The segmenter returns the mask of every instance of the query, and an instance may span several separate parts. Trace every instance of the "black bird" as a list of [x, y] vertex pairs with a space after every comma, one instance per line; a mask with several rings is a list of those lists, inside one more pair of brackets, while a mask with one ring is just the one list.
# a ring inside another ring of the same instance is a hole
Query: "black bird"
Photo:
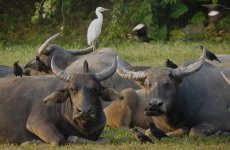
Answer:
[[134, 133], [135, 134], [135, 138], [141, 142], [141, 144], [146, 143], [146, 142], [153, 143], [151, 139], [143, 133], [140, 131], [135, 127], [131, 129]]
[[156, 127], [154, 123], [149, 122], [150, 132], [151, 130], [152, 135], [158, 139], [159, 140], [162, 138], [166, 138], [170, 137], [167, 135], [162, 131]]
[[144, 27], [144, 24], [139, 24], [135, 27], [134, 27], [132, 31], [135, 32], [136, 37], [137, 35], [138, 40], [145, 42], [149, 42], [153, 40], [154, 40], [154, 39], [148, 36], [148, 29], [145, 25]]
[[173, 68], [174, 69], [179, 67], [174, 63], [174, 62], [169, 59], [167, 59], [165, 65], [167, 66], [165, 67]]
[[225, 12], [226, 14], [225, 10], [229, 10], [230, 8], [227, 7], [227, 6], [219, 4], [208, 4], [204, 5], [201, 5], [207, 9], [207, 14], [209, 19], [209, 23], [215, 23], [222, 17]]
[[215, 54], [213, 53], [203, 46], [200, 46], [201, 49], [205, 49], [204, 48], [206, 49], [206, 58], [211, 61], [215, 60], [219, 62], [220, 64], [221, 62]]
[[18, 65], [19, 61], [16, 61], [13, 66], [13, 72], [17, 78], [17, 76], [21, 76], [22, 79], [22, 77], [23, 71], [21, 67]]

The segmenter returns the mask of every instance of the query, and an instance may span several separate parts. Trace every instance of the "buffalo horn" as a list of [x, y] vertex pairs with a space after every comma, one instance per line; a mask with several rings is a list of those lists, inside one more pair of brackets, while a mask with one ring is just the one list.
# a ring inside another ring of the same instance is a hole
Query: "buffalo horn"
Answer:
[[115, 59], [112, 65], [108, 68], [98, 73], [95, 73], [95, 78], [100, 81], [106, 80], [107, 79], [113, 75], [116, 71], [117, 67], [117, 59]]
[[229, 85], [230, 85], [230, 80], [221, 70], [221, 74], [222, 76]]
[[[66, 51], [73, 55], [83, 55], [88, 54], [92, 52], [93, 52], [93, 45], [92, 45], [88, 47], [80, 50], [64, 50]], [[97, 41], [96, 46], [97, 49], [99, 45], [99, 44]]]
[[144, 71], [140, 71], [134, 72], [136, 71], [131, 71], [123, 67], [119, 62], [119, 57], [117, 57], [118, 61], [117, 73], [122, 77], [129, 80], [138, 80], [136, 81], [144, 80], [146, 77], [146, 75]]
[[206, 55], [206, 51], [204, 47], [202, 50], [202, 53], [199, 59], [199, 60], [192, 64], [188, 66], [183, 68], [179, 68], [171, 70], [171, 74], [169, 74], [173, 77], [178, 78], [182, 78], [190, 75], [198, 71], [202, 66], [205, 61]]
[[43, 43], [38, 50], [38, 54], [42, 54], [45, 49], [46, 51], [46, 49], [52, 41], [56, 39], [60, 34], [61, 33], [58, 33], [52, 36]]
[[69, 82], [72, 77], [73, 76], [69, 74], [60, 68], [56, 65], [54, 60], [55, 58], [55, 54], [52, 58], [51, 63], [51, 67], [54, 74], [59, 78], [67, 82]]

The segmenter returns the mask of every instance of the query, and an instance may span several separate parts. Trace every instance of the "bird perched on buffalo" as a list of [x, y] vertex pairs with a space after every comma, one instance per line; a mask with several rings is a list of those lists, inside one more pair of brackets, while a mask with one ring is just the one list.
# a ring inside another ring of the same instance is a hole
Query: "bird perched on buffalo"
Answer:
[[151, 130], [152, 135], [158, 139], [159, 140], [162, 138], [168, 138], [169, 136], [165, 134], [166, 133], [162, 131], [156, 127], [154, 123], [149, 122], [150, 132]]
[[19, 63], [19, 61], [15, 61], [17, 62], [14, 62], [13, 67], [13, 72], [17, 78], [17, 76], [21, 76], [22, 79], [22, 77], [23, 71], [21, 67], [20, 67], [18, 63]]
[[167, 59], [165, 63], [166, 67], [173, 68], [174, 69], [179, 67], [174, 63], [174, 62], [169, 59]]
[[200, 46], [201, 50], [206, 49], [206, 58], [211, 61], [215, 60], [219, 62], [220, 64], [221, 62], [216, 55], [203, 46]]
[[131, 129], [134, 133], [135, 134], [135, 138], [141, 142], [141, 144], [149, 142], [149, 143], [153, 143], [151, 139], [143, 133], [140, 131], [135, 127]]
[[87, 41], [88, 45], [93, 45], [93, 51], [95, 54], [96, 46], [97, 38], [98, 38], [101, 32], [101, 28], [103, 23], [103, 17], [102, 12], [107, 11], [105, 10], [109, 10], [108, 9], [101, 7], [97, 7], [95, 12], [97, 16], [97, 19], [94, 19], [90, 24], [88, 28], [87, 35]]
[[135, 34], [137, 37], [137, 39], [143, 42], [149, 42], [153, 40], [154, 40], [154, 39], [148, 36], [148, 28], [143, 24], [138, 24], [138, 25], [134, 27], [132, 31], [136, 33]]

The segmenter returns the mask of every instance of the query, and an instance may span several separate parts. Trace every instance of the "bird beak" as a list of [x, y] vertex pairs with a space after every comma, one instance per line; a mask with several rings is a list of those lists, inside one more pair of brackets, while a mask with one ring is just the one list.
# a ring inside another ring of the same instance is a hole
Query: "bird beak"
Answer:
[[110, 9], [104, 8], [103, 7], [102, 12], [109, 10]]

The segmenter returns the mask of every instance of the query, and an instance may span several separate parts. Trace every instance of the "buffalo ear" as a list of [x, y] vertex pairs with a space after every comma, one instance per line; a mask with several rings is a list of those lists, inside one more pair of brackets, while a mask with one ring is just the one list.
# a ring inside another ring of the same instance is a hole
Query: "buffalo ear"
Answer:
[[123, 97], [119, 92], [114, 89], [110, 88], [104, 88], [106, 89], [102, 89], [100, 93], [100, 95], [104, 101], [106, 101], [119, 100], [123, 99]]
[[68, 90], [66, 89], [62, 90], [61, 90], [53, 92], [43, 99], [43, 102], [46, 103], [50, 102], [57, 103], [62, 103], [66, 101], [69, 96], [70, 98], [70, 94]]
[[83, 71], [84, 73], [88, 73], [89, 71], [88, 63], [85, 59], [83, 66]]

